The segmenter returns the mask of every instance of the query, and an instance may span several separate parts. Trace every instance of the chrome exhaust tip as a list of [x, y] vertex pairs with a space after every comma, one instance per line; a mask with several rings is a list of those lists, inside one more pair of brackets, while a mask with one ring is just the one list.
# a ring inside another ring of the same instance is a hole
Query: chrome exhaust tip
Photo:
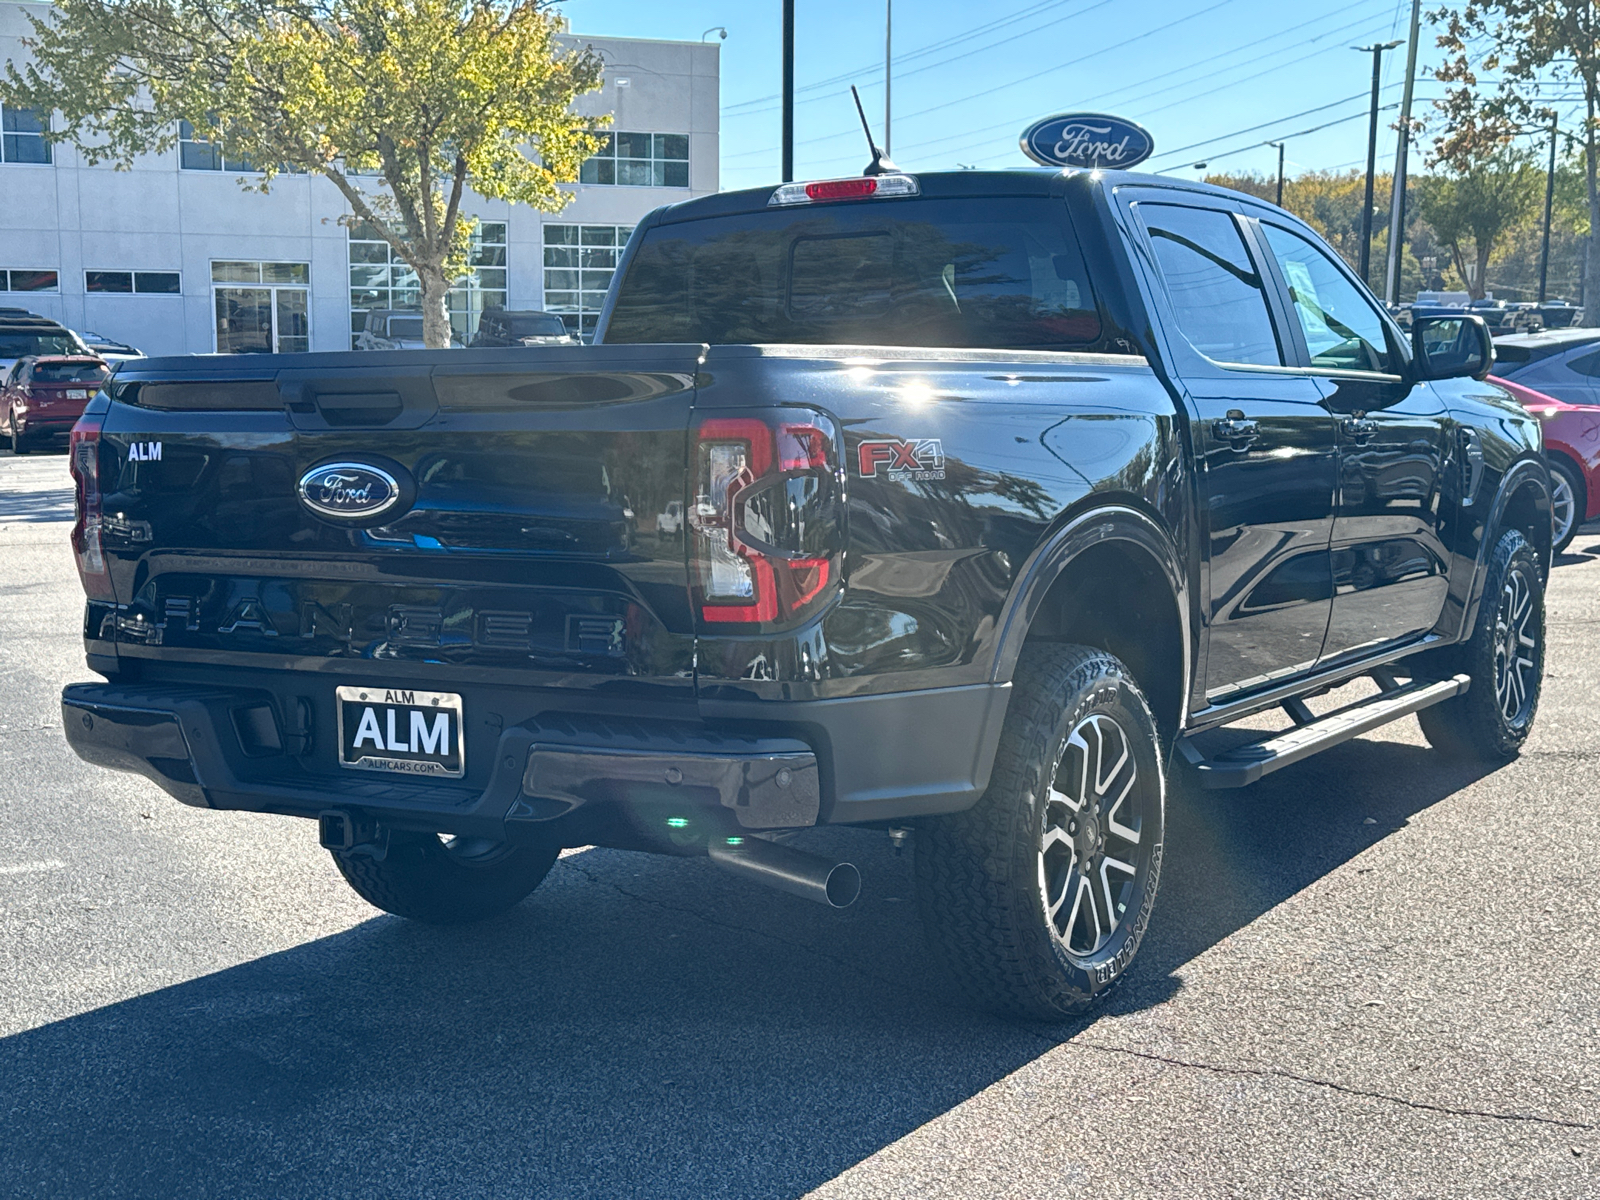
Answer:
[[851, 863], [834, 861], [792, 847], [752, 837], [713, 837], [708, 846], [709, 858], [720, 867], [755, 882], [837, 909], [847, 908], [859, 897], [861, 880], [859, 870]]

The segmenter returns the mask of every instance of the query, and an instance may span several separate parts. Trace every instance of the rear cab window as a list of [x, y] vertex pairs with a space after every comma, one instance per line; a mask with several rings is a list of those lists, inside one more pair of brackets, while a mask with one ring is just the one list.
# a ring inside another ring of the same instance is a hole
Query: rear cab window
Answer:
[[607, 343], [828, 344], [1050, 350], [1084, 349], [1102, 337], [1101, 314], [1063, 201], [1040, 196], [979, 199], [914, 199], [839, 204], [708, 217], [648, 229], [621, 282], [604, 339]]

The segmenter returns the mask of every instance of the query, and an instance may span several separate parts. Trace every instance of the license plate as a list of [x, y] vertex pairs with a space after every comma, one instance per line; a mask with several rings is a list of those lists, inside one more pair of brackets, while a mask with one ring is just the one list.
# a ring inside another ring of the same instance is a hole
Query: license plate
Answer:
[[460, 778], [464, 773], [464, 749], [462, 739], [462, 696], [422, 690], [340, 686], [336, 691], [341, 767], [428, 776]]
[[66, 392], [66, 398], [73, 400], [86, 400], [89, 394], [86, 389], [68, 389]]

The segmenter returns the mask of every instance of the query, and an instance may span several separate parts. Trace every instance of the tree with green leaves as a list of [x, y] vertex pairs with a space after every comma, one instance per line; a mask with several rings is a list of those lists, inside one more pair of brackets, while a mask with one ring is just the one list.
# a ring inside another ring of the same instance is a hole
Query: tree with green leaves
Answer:
[[[1444, 26], [1438, 41], [1449, 57], [1434, 74], [1450, 88], [1442, 108], [1451, 127], [1438, 149], [1445, 159], [1470, 152], [1474, 143], [1511, 132], [1532, 132], [1548, 124], [1547, 110], [1540, 105], [1533, 84], [1564, 81], [1580, 85], [1585, 99], [1584, 165], [1590, 233], [1584, 271], [1584, 325], [1600, 324], [1600, 223], [1600, 148], [1596, 143], [1600, 122], [1600, 7], [1591, 0], [1469, 0], [1460, 8], [1441, 9], [1429, 15]], [[1497, 73], [1497, 89], [1481, 99], [1477, 94], [1479, 69]]]
[[0, 95], [5, 103], [61, 114], [50, 140], [73, 142], [88, 160], [128, 169], [136, 156], [170, 150], [182, 121], [207, 134], [227, 161], [248, 161], [262, 176], [240, 185], [267, 190], [281, 170], [320, 174], [341, 191], [356, 220], [371, 224], [419, 277], [426, 345], [448, 347], [447, 288], [463, 274], [474, 218], [461, 211], [469, 186], [480, 195], [558, 212], [571, 198], [559, 185], [575, 181], [582, 162], [600, 148], [599, 121], [571, 112], [574, 97], [600, 86], [602, 65], [593, 51], [561, 48], [559, 18], [540, 0], [58, 0], [46, 16], [32, 16], [31, 63], [8, 64]]
[[1418, 216], [1431, 227], [1436, 238], [1449, 252], [1472, 298], [1480, 299], [1486, 295], [1488, 266], [1496, 246], [1533, 212], [1542, 197], [1542, 174], [1512, 147], [1503, 147], [1497, 152], [1449, 170], [1419, 178], [1414, 183]]

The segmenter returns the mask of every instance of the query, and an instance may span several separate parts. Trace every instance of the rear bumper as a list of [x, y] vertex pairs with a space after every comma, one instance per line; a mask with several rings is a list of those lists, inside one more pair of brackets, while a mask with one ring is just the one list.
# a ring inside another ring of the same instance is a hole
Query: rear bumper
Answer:
[[987, 784], [1010, 686], [969, 687], [792, 703], [703, 702], [694, 721], [546, 711], [500, 729], [477, 777], [447, 782], [338, 768], [319, 719], [270, 689], [159, 684], [85, 683], [63, 689], [63, 726], [72, 749], [89, 762], [146, 776], [185, 804], [313, 817], [329, 809], [347, 810], [393, 827], [513, 840], [583, 810], [625, 817], [680, 808], [747, 829], [799, 828], [820, 823], [858, 823], [957, 811], [974, 803]]

